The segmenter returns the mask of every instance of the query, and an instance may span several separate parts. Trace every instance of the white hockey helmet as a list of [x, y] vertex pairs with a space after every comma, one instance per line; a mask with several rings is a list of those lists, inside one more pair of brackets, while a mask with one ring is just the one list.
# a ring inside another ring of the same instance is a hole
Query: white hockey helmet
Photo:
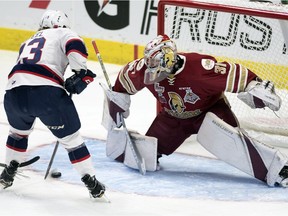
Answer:
[[52, 17], [55, 12], [56, 11], [51, 10], [47, 10], [42, 16], [39, 24], [39, 30], [47, 29], [49, 28], [53, 28], [52, 19]]
[[42, 16], [41, 20], [39, 24], [39, 30], [47, 29], [52, 28], [70, 28], [70, 22], [67, 15], [64, 12], [56, 10], [47, 10]]
[[145, 48], [144, 52], [144, 56], [145, 64], [147, 68], [145, 72], [144, 81], [145, 84], [151, 84], [162, 81], [164, 79], [169, 75], [171, 74], [174, 64], [175, 66], [177, 55], [177, 50], [175, 42], [170, 39], [167, 35], [158, 35], [158, 36], [148, 43]]

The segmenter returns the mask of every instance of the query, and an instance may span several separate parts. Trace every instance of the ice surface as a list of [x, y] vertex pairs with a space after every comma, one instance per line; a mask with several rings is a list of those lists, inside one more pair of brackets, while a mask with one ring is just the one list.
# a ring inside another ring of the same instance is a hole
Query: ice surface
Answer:
[[[45, 216], [68, 215], [131, 216], [137, 215], [142, 216], [199, 216], [239, 216], [276, 216], [287, 215], [288, 190], [281, 188], [271, 188], [214, 158], [196, 143], [187, 143], [174, 154], [168, 157], [164, 157], [160, 160], [162, 169], [158, 172], [152, 173], [148, 172], [144, 177], [135, 170], [130, 169], [105, 157], [104, 142], [106, 131], [101, 125], [101, 119], [103, 99], [103, 92], [98, 82], [105, 82], [100, 65], [96, 62], [88, 62], [89, 68], [98, 74], [97, 79], [82, 94], [73, 96], [82, 124], [81, 132], [86, 139], [88, 147], [91, 151], [97, 171], [97, 178], [107, 185], [107, 196], [112, 203], [95, 202], [89, 198], [87, 189], [82, 185], [76, 172], [73, 171], [63, 148], [59, 147], [52, 169], [57, 168], [64, 175], [58, 179], [48, 178], [44, 181], [44, 175], [56, 140], [45, 127], [37, 120], [34, 131], [29, 137], [29, 151], [27, 157], [31, 157], [39, 154], [41, 159], [32, 166], [24, 168], [22, 174], [28, 177], [19, 176], [12, 187], [5, 190], [0, 190], [0, 216], [38, 215]], [[155, 115], [155, 101], [149, 93], [145, 90], [132, 97], [131, 114], [126, 123], [129, 128], [145, 133]], [[0, 140], [0, 162], [5, 162], [5, 145], [9, 128], [2, 103], [8, 74], [16, 61], [17, 52], [0, 51], [0, 63], [1, 67], [0, 82], [0, 129], [1, 133]], [[121, 66], [105, 64], [112, 82]]]

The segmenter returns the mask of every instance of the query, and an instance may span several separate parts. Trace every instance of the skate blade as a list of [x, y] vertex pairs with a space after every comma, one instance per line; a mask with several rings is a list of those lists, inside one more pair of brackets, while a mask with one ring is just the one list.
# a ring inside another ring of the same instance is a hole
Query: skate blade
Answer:
[[100, 197], [95, 198], [91, 196], [90, 197], [93, 202], [100, 202], [107, 203], [111, 203], [110, 199], [104, 194]]
[[7, 184], [6, 182], [0, 181], [0, 187], [1, 189], [5, 189], [12, 186], [12, 184]]

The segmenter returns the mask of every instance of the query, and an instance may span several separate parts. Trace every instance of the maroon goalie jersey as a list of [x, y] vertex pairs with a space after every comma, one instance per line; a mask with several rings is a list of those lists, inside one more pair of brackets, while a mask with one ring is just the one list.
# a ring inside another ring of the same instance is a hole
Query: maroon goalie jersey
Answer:
[[256, 75], [248, 69], [239, 64], [224, 62], [217, 62], [215, 58], [211, 56], [194, 53], [179, 53], [179, 55], [184, 62], [181, 68], [179, 68], [175, 74], [168, 77], [160, 82], [149, 85], [144, 85], [144, 75], [147, 67], [144, 63], [144, 59], [138, 59], [129, 63], [121, 69], [114, 86], [112, 90], [119, 92], [126, 92], [131, 95], [135, 94], [144, 87], [148, 88], [162, 106], [162, 108], [172, 116], [183, 119], [191, 118], [198, 115], [203, 112], [207, 111], [212, 106], [221, 98], [223, 92], [230, 92], [237, 93], [243, 91], [250, 81], [255, 79]]

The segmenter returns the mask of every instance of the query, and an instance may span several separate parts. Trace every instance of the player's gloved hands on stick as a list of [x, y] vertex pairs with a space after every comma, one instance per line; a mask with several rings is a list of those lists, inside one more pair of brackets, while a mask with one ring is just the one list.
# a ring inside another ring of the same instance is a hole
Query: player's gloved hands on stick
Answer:
[[87, 69], [87, 71], [86, 71], [83, 69], [79, 70], [81, 71], [77, 71], [73, 70], [74, 73], [75, 71], [75, 74], [68, 78], [66, 80], [64, 84], [65, 89], [70, 93], [73, 94], [79, 94], [86, 88], [89, 83], [93, 82], [93, 81], [96, 76], [91, 70]]

